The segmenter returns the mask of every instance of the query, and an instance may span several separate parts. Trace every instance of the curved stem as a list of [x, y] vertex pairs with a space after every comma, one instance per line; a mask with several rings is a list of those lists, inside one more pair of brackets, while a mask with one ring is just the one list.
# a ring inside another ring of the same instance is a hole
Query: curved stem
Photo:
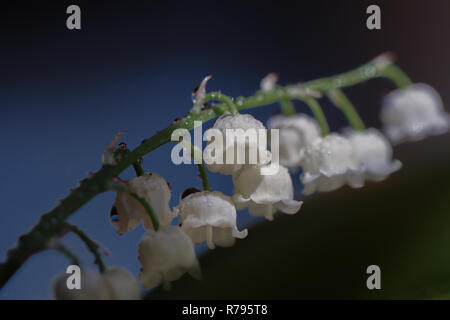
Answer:
[[210, 191], [210, 186], [209, 181], [206, 170], [203, 164], [197, 164], [198, 168], [199, 174], [202, 180], [202, 187], [204, 191]]
[[404, 88], [412, 84], [412, 82], [410, 79], [400, 68], [393, 64], [390, 64], [390, 65], [386, 67], [382, 73], [384, 76], [390, 79], [395, 83], [398, 88]]
[[232, 99], [226, 95], [223, 94], [219, 92], [211, 92], [206, 94], [204, 98], [202, 103], [205, 103], [209, 101], [214, 100], [220, 101], [224, 103], [232, 114], [236, 114], [239, 113], [237, 108]]
[[236, 106], [229, 97], [225, 97], [219, 93], [210, 93], [206, 95], [205, 100], [221, 100], [223, 104], [218, 105], [211, 109], [204, 110], [197, 114], [192, 114], [160, 131], [127, 154], [115, 165], [105, 165], [93, 175], [81, 181], [80, 186], [73, 191], [54, 208], [42, 216], [36, 225], [25, 235], [19, 239], [17, 247], [10, 250], [6, 261], [0, 265], [0, 289], [9, 279], [22, 265], [30, 256], [44, 248], [46, 242], [62, 230], [65, 221], [68, 217], [97, 195], [108, 190], [108, 185], [114, 178], [144, 155], [171, 141], [170, 137], [173, 131], [180, 128], [191, 130], [194, 126], [194, 121], [200, 121], [205, 122], [235, 107], [238, 110], [271, 104], [286, 99], [299, 99], [298, 93], [286, 89], [294, 87], [298, 87], [318, 92], [325, 92], [337, 88], [341, 88], [357, 84], [376, 77], [383, 77], [392, 78], [392, 74], [383, 74], [384, 69], [392, 64], [388, 63], [379, 64], [376, 59], [352, 71], [335, 76], [314, 80], [294, 86], [289, 86], [284, 90], [277, 89], [266, 92], [258, 92], [254, 95], [247, 98], [239, 99]]
[[280, 104], [283, 115], [287, 116], [291, 116], [296, 114], [296, 111], [294, 106], [292, 102], [288, 99], [282, 99], [280, 102]]
[[[135, 169], [136, 176], [141, 176], [145, 173], [141, 165], [138, 160], [137, 160], [132, 163], [132, 164], [134, 171]], [[129, 149], [117, 149], [114, 151], [114, 155], [118, 156], [123, 157], [131, 152]]]
[[361, 131], [365, 129], [365, 125], [364, 124], [358, 113], [353, 105], [344, 93], [339, 89], [332, 89], [327, 94], [331, 101], [338, 107], [342, 110], [346, 117], [349, 123], [354, 130]]
[[144, 175], [145, 172], [144, 171], [140, 163], [136, 161], [132, 164], [136, 174], [136, 176], [140, 176]]
[[204, 191], [210, 191], [210, 186], [208, 176], [205, 168], [202, 162], [202, 158], [196, 155], [196, 151], [194, 145], [187, 141], [183, 141], [183, 143], [191, 145], [190, 146], [190, 150], [191, 156], [194, 161], [197, 165], [200, 177], [202, 181], [202, 187]]
[[74, 254], [65, 246], [61, 243], [59, 243], [59, 242], [55, 244], [52, 249], [58, 251], [64, 255], [70, 260], [73, 265], [77, 265], [80, 266], [80, 263], [78, 257]]
[[312, 98], [307, 98], [302, 100], [303, 101], [309, 106], [315, 117], [321, 129], [322, 136], [324, 136], [328, 135], [330, 131], [329, 128], [328, 123], [319, 103], [318, 103], [316, 99]]
[[140, 202], [147, 212], [148, 213], [153, 225], [155, 231], [159, 231], [158, 230], [160, 226], [159, 220], [155, 212], [151, 206], [145, 199], [134, 193], [130, 193], [130, 195]]
[[98, 244], [86, 235], [82, 230], [75, 226], [67, 223], [65, 223], [65, 227], [69, 230], [75, 234], [84, 242], [88, 249], [94, 256], [95, 258], [94, 263], [97, 264], [101, 273], [105, 271], [105, 266], [101, 257], [101, 253], [99, 252], [99, 248]]

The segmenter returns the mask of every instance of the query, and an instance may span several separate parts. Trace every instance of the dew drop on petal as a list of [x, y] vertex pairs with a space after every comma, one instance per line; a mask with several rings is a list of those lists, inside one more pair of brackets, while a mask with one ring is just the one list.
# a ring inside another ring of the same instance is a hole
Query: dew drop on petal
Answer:
[[198, 188], [192, 187], [187, 189], [182, 193], [181, 198], [182, 199], [183, 199], [190, 195], [191, 194], [196, 193], [201, 191]]

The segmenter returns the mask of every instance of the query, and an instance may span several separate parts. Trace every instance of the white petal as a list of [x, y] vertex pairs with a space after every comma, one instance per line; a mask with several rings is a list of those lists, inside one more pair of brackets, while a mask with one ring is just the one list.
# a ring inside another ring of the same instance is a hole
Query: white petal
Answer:
[[393, 152], [392, 147], [387, 139], [376, 129], [371, 128], [363, 131], [355, 131], [348, 129], [346, 130], [346, 134], [354, 149], [355, 156], [361, 166], [367, 180], [380, 181], [388, 177], [393, 172], [401, 168], [401, 163], [397, 160], [393, 161], [392, 156]]
[[237, 210], [242, 210], [246, 208], [249, 204], [251, 200], [249, 199], [244, 198], [241, 194], [235, 194], [232, 196], [232, 200]]
[[354, 150], [352, 145], [348, 139], [338, 134], [331, 134], [323, 138], [318, 138], [306, 148], [303, 158], [301, 162], [304, 171], [301, 176], [301, 180], [304, 185], [303, 194], [310, 194], [316, 191], [331, 191], [337, 189], [345, 184], [355, 188], [363, 186], [364, 179], [362, 170], [360, 165], [356, 158]]
[[275, 73], [270, 73], [267, 75], [261, 80], [260, 85], [261, 91], [265, 92], [273, 90], [278, 79], [278, 75]]
[[316, 120], [304, 114], [298, 114], [296, 115], [287, 117], [283, 115], [278, 115], [269, 119], [268, 123], [268, 127], [272, 129], [279, 129], [279, 154], [280, 164], [288, 167], [297, 170], [300, 165], [300, 161], [306, 146], [311, 143], [317, 138], [321, 136], [321, 132]]
[[419, 83], [411, 85], [406, 88], [393, 91], [383, 99], [381, 118], [385, 131], [391, 140], [395, 143], [399, 143], [405, 141], [415, 141], [423, 139], [430, 135], [435, 135], [444, 133], [448, 131], [450, 127], [450, 115], [444, 111], [442, 99], [438, 93], [428, 85]]
[[236, 227], [236, 210], [230, 198], [217, 191], [212, 192], [199, 192], [191, 194], [180, 201], [179, 205], [174, 209], [179, 214], [181, 219], [182, 229], [192, 240], [195, 243], [209, 242], [210, 248], [213, 243], [219, 246], [228, 246], [234, 244], [234, 235], [244, 235], [238, 231]]
[[179, 227], [167, 226], [162, 226], [157, 232], [153, 231], [146, 234], [139, 245], [139, 259], [143, 268], [139, 276], [140, 280], [144, 283], [144, 288], [151, 288], [163, 282], [166, 284], [179, 278], [186, 272], [196, 275], [200, 273], [198, 261], [195, 256], [194, 247], [191, 240]]
[[232, 199], [235, 203], [238, 209], [242, 209], [249, 206], [249, 212], [254, 215], [260, 216], [264, 216], [269, 220], [273, 220], [273, 215], [279, 208], [281, 212], [291, 214], [295, 213], [300, 209], [301, 203], [293, 200], [293, 186], [291, 178], [287, 168], [280, 166], [278, 172], [272, 175], [262, 175], [261, 170], [265, 167], [246, 167], [233, 177], [236, 192]]
[[216, 248], [215, 247], [213, 240], [213, 230], [211, 225], [207, 225], [205, 226], [206, 232], [206, 241], [208, 248], [212, 249]]
[[286, 214], [293, 214], [297, 213], [300, 209], [303, 203], [302, 201], [298, 201], [290, 199], [284, 199], [286, 200], [281, 200], [278, 204], [278, 209], [282, 212]]
[[153, 229], [153, 225], [148, 213], [139, 201], [129, 194], [129, 192], [134, 193], [143, 198], [150, 204], [158, 217], [161, 225], [169, 225], [174, 216], [169, 206], [169, 202], [171, 197], [171, 191], [166, 181], [159, 174], [150, 172], [138, 177], [128, 180], [126, 184], [127, 188], [126, 191], [118, 191], [116, 197], [114, 205], [118, 214], [118, 221], [114, 222], [114, 225], [119, 225], [118, 233], [120, 234], [133, 229], [142, 221], [147, 230]]
[[[233, 174], [240, 170], [243, 166], [243, 164], [250, 164], [249, 157], [249, 150], [255, 150], [257, 157], [257, 164], [261, 164], [267, 161], [266, 157], [260, 157], [260, 154], [267, 155], [267, 148], [259, 150], [258, 130], [262, 129], [266, 129], [262, 123], [249, 114], [243, 114], [231, 115], [227, 114], [219, 117], [212, 128], [215, 129], [222, 133], [223, 141], [223, 149], [225, 150], [222, 154], [222, 164], [217, 163], [213, 164], [206, 163], [206, 165], [210, 171], [217, 172], [224, 174]], [[247, 138], [242, 141], [238, 138], [235, 137], [231, 140], [227, 139], [227, 129], [241, 129], [245, 131], [249, 130], [254, 130], [258, 139], [252, 142]], [[245, 151], [245, 163], [238, 163], [237, 153], [238, 155], [238, 145], [244, 143], [242, 144]], [[234, 157], [232, 164], [226, 163], [227, 155], [232, 148]]]
[[70, 290], [67, 286], [67, 280], [70, 275], [68, 274], [63, 274], [56, 278], [53, 282], [53, 292], [56, 299], [61, 300], [105, 300], [109, 298], [109, 292], [103, 280], [99, 274], [95, 274], [87, 270], [81, 269], [81, 289], [74, 289]]

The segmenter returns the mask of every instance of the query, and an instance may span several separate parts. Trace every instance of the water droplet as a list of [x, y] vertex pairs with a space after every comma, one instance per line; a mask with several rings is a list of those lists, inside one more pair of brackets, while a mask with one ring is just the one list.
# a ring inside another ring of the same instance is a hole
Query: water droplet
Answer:
[[195, 99], [198, 93], [199, 89], [200, 86], [196, 86], [192, 92], [192, 94], [191, 98], [194, 103], [195, 103]]
[[111, 224], [116, 228], [118, 228], [120, 227], [119, 222], [119, 217], [117, 209], [115, 206], [112, 206], [112, 207], [109, 214]]
[[192, 187], [187, 189], [182, 193], [181, 198], [182, 199], [183, 199], [190, 195], [191, 194], [196, 193], [201, 191], [198, 188]]

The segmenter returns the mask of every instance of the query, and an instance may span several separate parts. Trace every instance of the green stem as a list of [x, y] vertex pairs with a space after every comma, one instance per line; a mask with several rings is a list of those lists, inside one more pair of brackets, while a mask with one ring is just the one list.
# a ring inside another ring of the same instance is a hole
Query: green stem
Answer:
[[[135, 171], [136, 175], [137, 176], [141, 176], [145, 174], [145, 172], [142, 167], [138, 160], [137, 160], [133, 162], [132, 165]], [[129, 149], [116, 149], [114, 152], [115, 155], [119, 155], [122, 157], [123, 157], [131, 152]]]
[[57, 243], [53, 248], [54, 250], [58, 251], [67, 257], [71, 262], [71, 264], [80, 266], [80, 263], [78, 257], [74, 254], [65, 246], [61, 243]]
[[210, 186], [209, 181], [206, 170], [203, 164], [197, 164], [199, 173], [202, 180], [202, 187], [204, 191], [210, 191]]
[[197, 165], [200, 177], [202, 181], [202, 184], [203, 190], [208, 191], [210, 191], [210, 186], [208, 176], [205, 168], [203, 164], [201, 159], [197, 159], [200, 161], [195, 161], [195, 150], [194, 145], [189, 142], [185, 141], [184, 143], [189, 143], [190, 145], [191, 155], [191, 156], [194, 161], [195, 164], [195, 162], [199, 162], [201, 163], [197, 163]]
[[296, 111], [293, 103], [288, 99], [282, 99], [280, 102], [281, 109], [283, 114], [284, 115], [288, 117], [296, 114]]
[[67, 223], [64, 223], [65, 227], [72, 232], [78, 236], [85, 244], [90, 252], [94, 255], [95, 259], [94, 261], [98, 266], [99, 270], [101, 273], [105, 271], [105, 266], [102, 259], [101, 254], [98, 249], [99, 249], [98, 244], [86, 235], [82, 230], [75, 226]]
[[384, 76], [390, 79], [395, 83], [398, 88], [405, 88], [412, 84], [412, 82], [410, 79], [400, 68], [393, 64], [391, 64], [385, 68], [383, 72]]
[[237, 108], [235, 104], [231, 98], [219, 92], [211, 92], [206, 94], [204, 98], [202, 103], [205, 103], [209, 101], [214, 100], [220, 101], [224, 103], [232, 114], [237, 114], [239, 113]]
[[132, 164], [136, 174], [136, 176], [140, 176], [144, 175], [145, 172], [144, 171], [140, 163], [136, 161]]
[[306, 99], [302, 99], [310, 108], [314, 115], [321, 129], [322, 136], [324, 136], [328, 135], [330, 131], [329, 128], [328, 123], [319, 103], [318, 103], [316, 99], [312, 98], [304, 98]]
[[155, 231], [159, 231], [158, 230], [160, 226], [159, 220], [155, 212], [151, 206], [145, 199], [134, 193], [130, 193], [130, 195], [140, 202], [147, 212], [148, 213], [153, 225]]
[[[231, 99], [221, 94], [215, 93], [213, 97], [208, 93], [205, 100], [219, 100], [224, 103], [211, 109], [204, 110], [197, 114], [190, 113], [188, 116], [160, 131], [123, 157], [117, 165], [105, 165], [93, 175], [83, 180], [78, 187], [49, 212], [43, 215], [35, 226], [25, 235], [19, 239], [17, 247], [10, 250], [6, 261], [0, 265], [0, 289], [30, 256], [43, 249], [47, 241], [60, 232], [64, 225], [65, 220], [95, 196], [108, 190], [109, 183], [124, 170], [146, 154], [171, 141], [171, 135], [174, 130], [179, 129], [191, 130], [194, 126], [194, 121], [206, 122], [229, 110], [240, 110], [277, 103], [283, 99], [299, 99], [298, 95], [292, 93], [288, 88], [296, 86], [288, 86], [283, 90], [277, 89], [266, 92], [259, 91], [254, 95], [247, 98], [238, 99], [236, 106]], [[386, 75], [382, 73], [390, 64], [379, 64], [374, 60], [352, 71], [335, 76], [311, 81], [297, 85], [298, 87], [307, 88], [316, 92], [326, 92], [332, 89], [345, 87], [357, 84], [372, 78], [383, 77], [392, 79], [392, 75]]]
[[332, 89], [327, 94], [331, 101], [338, 107], [342, 110], [346, 117], [349, 123], [354, 130], [361, 131], [365, 129], [365, 126], [356, 109], [343, 92], [339, 89]]

